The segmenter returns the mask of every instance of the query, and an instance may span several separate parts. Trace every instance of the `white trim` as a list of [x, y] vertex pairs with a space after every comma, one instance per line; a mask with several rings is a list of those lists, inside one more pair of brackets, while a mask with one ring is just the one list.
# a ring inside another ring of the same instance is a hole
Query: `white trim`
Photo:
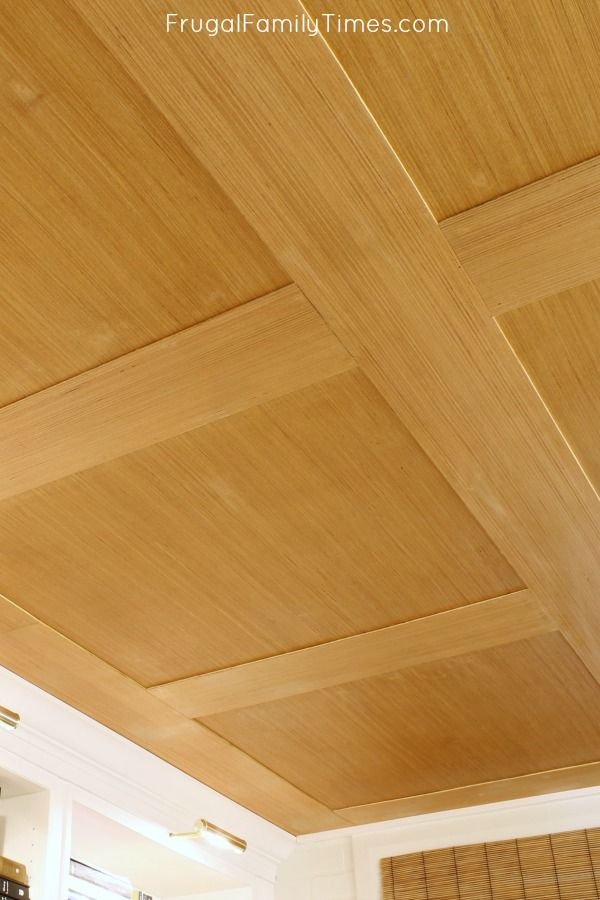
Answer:
[[[295, 839], [289, 834], [14, 674], [0, 666], [0, 703], [20, 713], [21, 723], [15, 732], [0, 732], [0, 764], [19, 775], [50, 790], [53, 797], [63, 797], [62, 802], [80, 802], [187, 856], [266, 891], [261, 885], [274, 883], [278, 866], [295, 847]], [[168, 837], [169, 830], [187, 830], [200, 815], [247, 839], [249, 848], [243, 856], [232, 856], [196, 841], [179, 841]]]
[[67, 895], [67, 881], [69, 873], [69, 864], [71, 840], [72, 803], [69, 788], [56, 788], [49, 791], [49, 819], [48, 824], [46, 868], [44, 882], [44, 900], [63, 900]]

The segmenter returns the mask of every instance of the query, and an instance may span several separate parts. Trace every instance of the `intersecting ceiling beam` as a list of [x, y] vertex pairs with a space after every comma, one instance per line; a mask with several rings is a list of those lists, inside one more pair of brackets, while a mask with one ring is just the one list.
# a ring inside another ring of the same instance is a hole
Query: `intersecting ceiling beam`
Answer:
[[397, 671], [404, 668], [533, 637], [552, 630], [556, 627], [535, 596], [527, 589], [396, 625], [217, 671], [168, 683], [150, 689], [151, 693], [189, 717], [201, 717]]
[[395, 799], [336, 810], [339, 815], [354, 824], [364, 824], [423, 814], [484, 804], [501, 802], [545, 794], [597, 786], [600, 781], [600, 761], [472, 785], [416, 796]]
[[[211, 41], [194, 34], [165, 34], [162, 0], [140, 0], [134, 8], [115, 6], [112, 0], [71, 0], [74, 7], [132, 75], [235, 202], [296, 283], [310, 299], [529, 586], [555, 611], [565, 635], [596, 677], [600, 679], [600, 504], [597, 496], [402, 165], [322, 37], [246, 34]], [[272, 0], [267, 10], [261, 2], [256, 15], [295, 16], [304, 10], [296, 0]], [[182, 0], [178, 13], [193, 16], [194, 0]], [[214, 15], [226, 15], [226, 4], [217, 2]]]
[[236, 800], [284, 828], [296, 833], [343, 826], [346, 822], [327, 808], [201, 724], [187, 718], [162, 702], [137, 683], [94, 655], [24, 612], [22, 620], [15, 616], [22, 611], [0, 594], [0, 632], [3, 638], [2, 665], [108, 727], [226, 795], [230, 794], [232, 781], [236, 786]]
[[450, 218], [441, 223], [441, 229], [481, 294], [493, 316], [600, 277], [600, 156], [589, 160]]
[[289, 286], [114, 360], [8, 406], [0, 410], [0, 456], [3, 462], [0, 477], [0, 500], [91, 467], [244, 410], [352, 368], [355, 363], [298, 288]]

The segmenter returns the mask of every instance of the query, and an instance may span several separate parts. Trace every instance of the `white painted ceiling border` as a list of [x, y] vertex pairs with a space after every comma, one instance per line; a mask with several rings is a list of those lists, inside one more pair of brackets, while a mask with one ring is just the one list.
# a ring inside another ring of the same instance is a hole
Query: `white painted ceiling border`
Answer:
[[[217, 792], [4, 668], [0, 666], [0, 704], [19, 713], [22, 721], [14, 732], [0, 731], [0, 765], [33, 782], [73, 801], [79, 802], [188, 857], [257, 886], [257, 895], [274, 883], [278, 866], [293, 850], [297, 840], [286, 832]], [[220, 852], [198, 841], [175, 840], [168, 837], [168, 831], [189, 830], [201, 815], [248, 840], [248, 849], [242, 857]]]

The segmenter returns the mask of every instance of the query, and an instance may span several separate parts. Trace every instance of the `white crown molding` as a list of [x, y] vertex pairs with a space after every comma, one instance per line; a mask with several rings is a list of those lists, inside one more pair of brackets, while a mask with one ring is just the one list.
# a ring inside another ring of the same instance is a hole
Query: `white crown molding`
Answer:
[[[0, 704], [19, 712], [22, 722], [14, 732], [0, 732], [0, 764], [19, 775], [108, 816], [186, 856], [245, 881], [274, 883], [278, 866], [293, 850], [297, 840], [284, 831], [16, 675], [0, 666]], [[242, 857], [223, 853], [198, 841], [175, 840], [168, 837], [169, 830], [188, 830], [200, 815], [247, 839], [249, 848]]]

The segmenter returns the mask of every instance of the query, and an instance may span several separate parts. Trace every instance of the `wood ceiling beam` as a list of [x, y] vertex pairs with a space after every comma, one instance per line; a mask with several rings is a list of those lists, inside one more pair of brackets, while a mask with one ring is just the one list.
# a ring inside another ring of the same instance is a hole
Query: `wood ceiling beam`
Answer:
[[217, 671], [164, 684], [150, 689], [152, 694], [190, 718], [199, 718], [388, 673], [435, 660], [443, 659], [533, 637], [557, 628], [533, 594], [528, 589], [396, 625]]
[[484, 299], [492, 316], [560, 292], [600, 277], [600, 156], [589, 160], [450, 218], [441, 223], [442, 231]]
[[[311, 300], [524, 580], [555, 612], [565, 636], [600, 680], [600, 505], [596, 494], [395, 153], [324, 40], [299, 34], [239, 34], [209, 41], [196, 34], [165, 34], [162, 0], [140, 0], [134, 7], [116, 8], [112, 0], [71, 0], [72, 5], [136, 80], [231, 197], [307, 297]], [[267, 9], [261, 2], [256, 15], [295, 16], [304, 12], [297, 0], [272, 0]], [[193, 16], [194, 0], [182, 0], [178, 13]], [[226, 4], [218, 2], [213, 14], [227, 15]]]
[[[347, 823], [327, 808], [198, 722], [190, 720], [162, 702], [133, 680], [49, 627], [23, 612], [24, 620], [10, 628], [10, 634], [0, 643], [0, 664], [220, 792], [231, 797], [235, 785], [235, 800], [293, 833], [339, 827]], [[0, 623], [20, 609], [0, 594]], [[25, 617], [32, 621], [25, 625]]]
[[0, 500], [62, 478], [302, 388], [354, 367], [354, 361], [296, 286], [291, 285], [135, 351], [1, 409], [0, 414]]
[[364, 824], [423, 814], [500, 802], [557, 792], [597, 786], [600, 782], [600, 761], [477, 784], [464, 786], [443, 791], [339, 809], [334, 812], [353, 824]]

